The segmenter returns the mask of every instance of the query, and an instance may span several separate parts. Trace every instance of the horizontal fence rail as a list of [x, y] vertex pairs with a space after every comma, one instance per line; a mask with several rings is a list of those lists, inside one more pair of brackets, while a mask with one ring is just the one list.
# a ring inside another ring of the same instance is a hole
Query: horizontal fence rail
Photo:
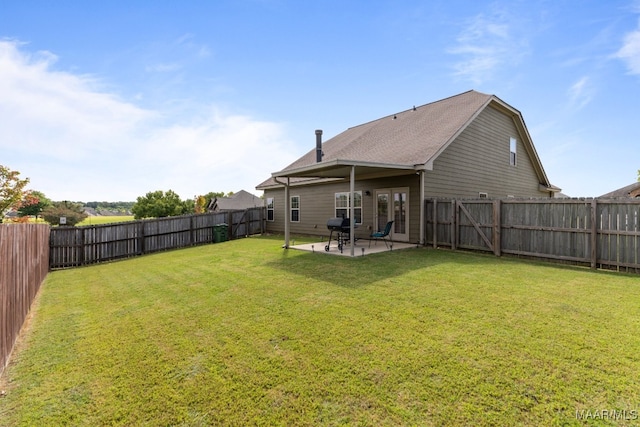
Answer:
[[[265, 229], [265, 207], [244, 210], [201, 214], [145, 220], [81, 227], [55, 227], [51, 229], [50, 246], [50, 269], [75, 267], [137, 256], [165, 250], [212, 243], [218, 239], [229, 240], [263, 233]], [[220, 227], [217, 234], [215, 227]]]
[[49, 226], [41, 224], [0, 224], [0, 374], [4, 370], [9, 360], [12, 350], [21, 328], [29, 312], [32, 303], [39, 289], [49, 270], [48, 262], [49, 258]]
[[507, 254], [575, 263], [596, 268], [614, 269], [619, 271], [640, 272], [640, 260], [637, 252], [640, 247], [640, 200], [574, 199], [510, 199], [497, 200], [477, 200], [431, 199], [426, 201], [426, 242], [431, 245], [492, 252], [496, 255]]

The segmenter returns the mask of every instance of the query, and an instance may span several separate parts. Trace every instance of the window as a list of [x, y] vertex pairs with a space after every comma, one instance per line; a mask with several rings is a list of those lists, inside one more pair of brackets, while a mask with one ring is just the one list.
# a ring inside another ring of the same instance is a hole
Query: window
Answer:
[[291, 205], [290, 212], [290, 221], [293, 222], [299, 222], [300, 220], [300, 196], [291, 196], [290, 201], [290, 207]]
[[[335, 211], [336, 217], [346, 218], [349, 217], [350, 207], [349, 198], [350, 192], [340, 192], [335, 194]], [[362, 191], [355, 191], [354, 194], [354, 212], [355, 220], [354, 224], [362, 224]]]
[[517, 158], [516, 153], [517, 140], [511, 136], [510, 141], [510, 165], [512, 166], [516, 166], [516, 162]]
[[274, 198], [267, 198], [266, 209], [267, 207], [267, 221], [274, 221]]

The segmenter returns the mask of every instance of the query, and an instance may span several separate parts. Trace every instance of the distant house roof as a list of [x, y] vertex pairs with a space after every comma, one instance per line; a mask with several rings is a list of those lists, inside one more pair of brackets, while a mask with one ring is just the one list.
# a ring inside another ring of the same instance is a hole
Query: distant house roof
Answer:
[[255, 207], [262, 207], [264, 204], [263, 200], [259, 197], [252, 194], [244, 190], [241, 190], [229, 197], [222, 197], [214, 199], [210, 201], [208, 209], [212, 211], [242, 210]]
[[640, 197], [640, 181], [629, 185], [613, 191], [599, 196], [599, 198], [636, 198]]
[[555, 193], [554, 194], [554, 198], [559, 198], [564, 199], [571, 198], [570, 196], [559, 191]]
[[[535, 168], [541, 184], [551, 187], [519, 111], [505, 103], [495, 96], [471, 90], [442, 100], [416, 107], [350, 128], [322, 144], [322, 162], [316, 162], [316, 147], [279, 172], [274, 173], [271, 178], [258, 185], [258, 190], [281, 184], [275, 179], [284, 176], [327, 178], [336, 177], [338, 173], [332, 175], [328, 172], [330, 166], [337, 170], [341, 165], [356, 164], [364, 168], [369, 167], [377, 173], [383, 168], [416, 170], [420, 168], [431, 167], [434, 161], [448, 146], [487, 106], [491, 105], [510, 115], [524, 138], [524, 142]], [[295, 178], [299, 182], [310, 178]], [[328, 166], [323, 172], [323, 164]]]

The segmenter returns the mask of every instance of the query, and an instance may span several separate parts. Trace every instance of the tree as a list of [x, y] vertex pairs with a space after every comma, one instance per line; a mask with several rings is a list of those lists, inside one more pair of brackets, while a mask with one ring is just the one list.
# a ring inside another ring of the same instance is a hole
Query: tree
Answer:
[[41, 192], [37, 191], [29, 191], [24, 194], [23, 198], [18, 206], [17, 212], [20, 217], [34, 216], [37, 218], [42, 212], [45, 208], [51, 205], [51, 201]]
[[194, 212], [194, 204], [193, 200], [186, 201], [182, 201], [178, 195], [170, 189], [166, 192], [160, 190], [152, 192], [148, 192], [144, 197], [138, 197], [136, 202], [131, 209], [135, 219], [150, 218], [156, 218], [182, 215]]
[[194, 205], [195, 213], [199, 214], [205, 212], [207, 203], [207, 199], [205, 196], [201, 195], [200, 196], [196, 196], [194, 200]]
[[84, 212], [82, 203], [76, 203], [65, 201], [61, 202], [53, 202], [52, 205], [46, 208], [42, 212], [42, 216], [46, 222], [52, 225], [56, 225], [60, 224], [60, 218], [64, 217], [66, 220], [66, 225], [70, 226], [74, 226], [89, 216]]
[[27, 178], [23, 180], [19, 178], [20, 172], [16, 171], [13, 171], [6, 166], [0, 165], [0, 223], [6, 211], [13, 207], [22, 200], [25, 186], [29, 183], [29, 179]]

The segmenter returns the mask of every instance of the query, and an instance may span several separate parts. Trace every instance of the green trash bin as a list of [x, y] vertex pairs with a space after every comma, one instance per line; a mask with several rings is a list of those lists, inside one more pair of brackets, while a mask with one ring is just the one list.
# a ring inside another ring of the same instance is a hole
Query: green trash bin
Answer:
[[223, 242], [227, 241], [228, 232], [228, 228], [227, 224], [223, 223], [221, 224], [214, 225], [213, 229], [214, 237], [214, 242], [216, 243]]

